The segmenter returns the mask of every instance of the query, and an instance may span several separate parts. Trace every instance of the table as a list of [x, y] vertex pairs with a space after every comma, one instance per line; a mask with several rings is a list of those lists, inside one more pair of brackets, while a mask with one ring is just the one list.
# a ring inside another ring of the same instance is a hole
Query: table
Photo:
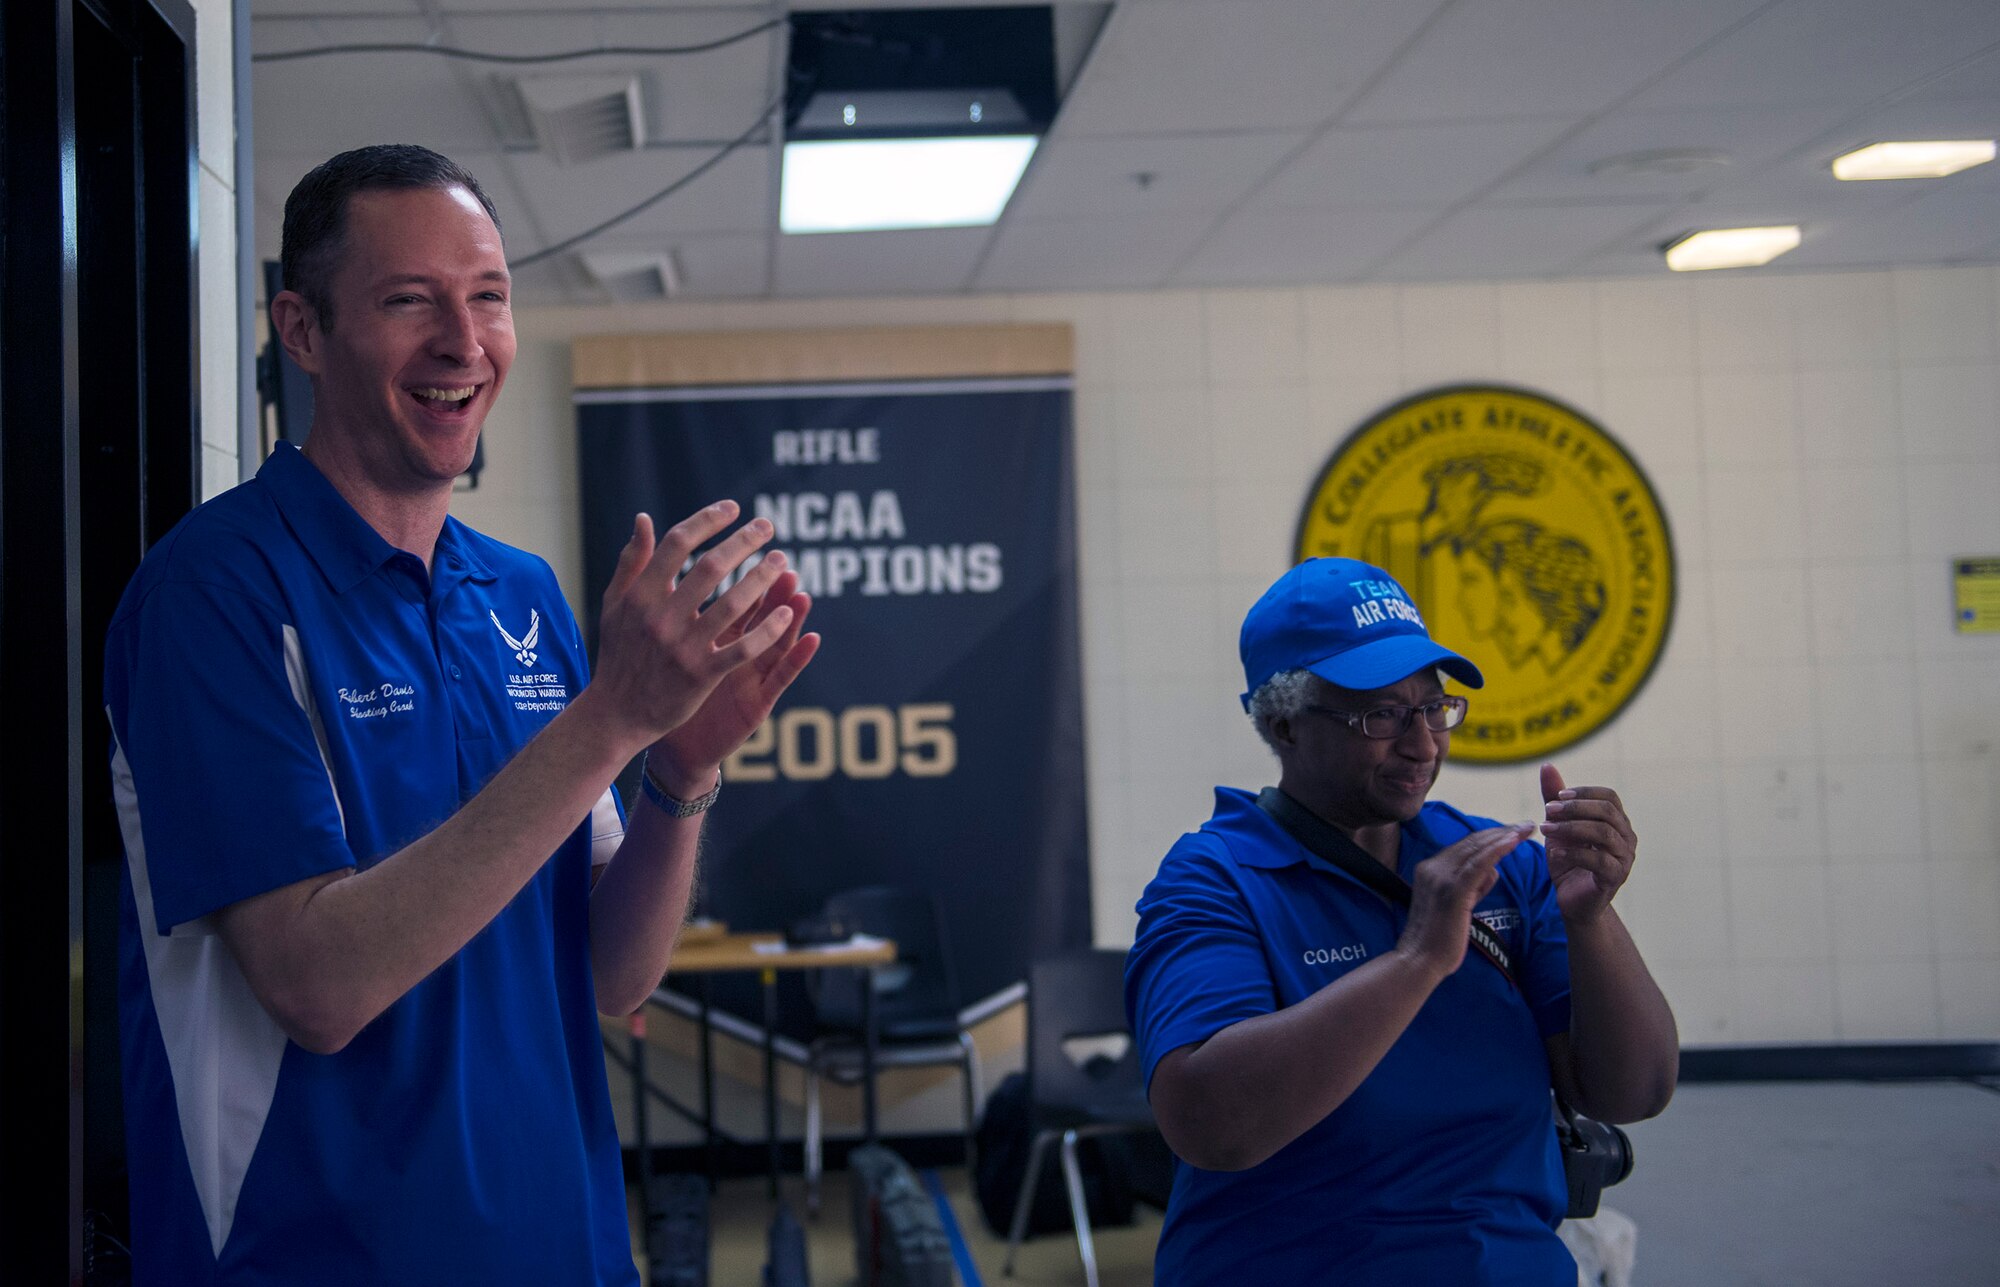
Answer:
[[[680, 936], [667, 973], [700, 975], [700, 1053], [702, 1092], [702, 1121], [711, 1181], [715, 1177], [715, 1101], [708, 976], [718, 973], [757, 972], [763, 993], [763, 1072], [770, 1197], [777, 1197], [779, 1168], [775, 1065], [776, 984], [778, 971], [851, 967], [865, 971], [896, 960], [896, 943], [883, 939], [813, 947], [786, 947], [782, 935], [774, 933], [728, 933], [725, 925], [700, 930], [692, 926]], [[875, 1142], [877, 1125], [874, 1067], [876, 1036], [872, 985], [863, 987], [863, 1034], [864, 1133], [868, 1143]], [[642, 1061], [634, 1067], [635, 1125], [640, 1133], [640, 1154], [645, 1156], [645, 1087]], [[638, 1041], [633, 1052], [642, 1059]]]

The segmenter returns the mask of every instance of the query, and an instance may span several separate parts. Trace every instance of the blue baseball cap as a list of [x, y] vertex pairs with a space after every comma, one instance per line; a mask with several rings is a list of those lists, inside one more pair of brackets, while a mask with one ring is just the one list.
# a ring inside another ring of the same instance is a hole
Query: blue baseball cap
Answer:
[[1387, 687], [1423, 669], [1438, 668], [1471, 688], [1483, 687], [1483, 676], [1472, 662], [1433, 642], [1416, 606], [1402, 587], [1384, 570], [1351, 558], [1313, 558], [1290, 569], [1260, 597], [1243, 622], [1238, 645], [1248, 687], [1241, 699], [1247, 711], [1251, 694], [1278, 672], [1302, 668], [1339, 687], [1364, 691]]

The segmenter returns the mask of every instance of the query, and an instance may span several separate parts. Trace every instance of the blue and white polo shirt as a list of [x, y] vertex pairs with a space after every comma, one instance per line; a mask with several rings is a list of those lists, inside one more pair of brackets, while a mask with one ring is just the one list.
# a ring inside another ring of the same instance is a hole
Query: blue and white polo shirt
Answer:
[[[1155, 1281], [1166, 1284], [1276, 1283], [1534, 1285], [1574, 1284], [1575, 1264], [1554, 1231], [1566, 1208], [1566, 1187], [1554, 1136], [1545, 1038], [1569, 1029], [1568, 944], [1540, 845], [1526, 841], [1500, 861], [1498, 882], [1474, 911], [1504, 942], [1520, 981], [1520, 990], [1476, 951], [1437, 988], [1381, 1062], [1339, 1108], [1265, 1162], [1242, 1172], [1210, 1172], [1179, 1162], [1155, 1262]], [[1219, 789], [1213, 818], [1174, 845], [1138, 905], [1139, 925], [1126, 971], [1126, 994], [1148, 1086], [1160, 1058], [1244, 1020], [1292, 1006], [1396, 945], [1408, 913], [1303, 847], [1241, 790]], [[1468, 833], [1495, 824], [1432, 802], [1402, 828], [1398, 869], [1407, 881], [1417, 864]]]
[[344, 866], [364, 869], [434, 829], [473, 795], [588, 682], [577, 626], [546, 563], [447, 519], [428, 575], [420, 559], [389, 546], [295, 448], [281, 445], [253, 480], [196, 509], [150, 552], [125, 593], [108, 635], [105, 691], [114, 736], [112, 774], [126, 849], [120, 996], [136, 1283], [170, 1284], [635, 1284], [616, 1134], [608, 1097], [587, 948], [590, 875], [623, 838], [619, 803], [608, 793], [497, 919], [335, 1055], [315, 1055], [291, 1043], [256, 1000], [209, 918], [220, 907]]

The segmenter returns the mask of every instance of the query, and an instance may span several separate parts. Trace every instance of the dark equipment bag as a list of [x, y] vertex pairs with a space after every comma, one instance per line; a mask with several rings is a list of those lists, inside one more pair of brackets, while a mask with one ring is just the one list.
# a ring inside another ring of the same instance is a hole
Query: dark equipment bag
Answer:
[[[1015, 1072], [1004, 1078], [988, 1097], [976, 1137], [977, 1155], [974, 1183], [982, 1214], [990, 1230], [1007, 1238], [1034, 1139], [1026, 1076]], [[1129, 1226], [1134, 1218], [1131, 1140], [1124, 1135], [1107, 1135], [1079, 1141], [1078, 1158], [1090, 1221], [1094, 1228]], [[1070, 1231], [1072, 1225], [1058, 1142], [1052, 1142], [1045, 1150], [1026, 1229], [1028, 1235]]]

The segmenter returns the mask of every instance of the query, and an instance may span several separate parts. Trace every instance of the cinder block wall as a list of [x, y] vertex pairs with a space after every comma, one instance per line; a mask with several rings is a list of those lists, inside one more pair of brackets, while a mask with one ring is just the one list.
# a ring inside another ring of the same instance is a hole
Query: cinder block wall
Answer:
[[[1623, 791], [1642, 833], [1641, 866], [1619, 903], [1673, 1000], [1688, 1043], [2000, 1038], [2000, 638], [1953, 634], [1948, 558], [2000, 552], [2000, 270], [1970, 269], [1588, 282], [794, 301], [521, 310], [521, 356], [487, 434], [488, 472], [457, 510], [476, 526], [550, 556], [575, 600], [583, 580], [566, 345], [575, 333], [1068, 320], [1078, 335], [1077, 466], [1095, 911], [1100, 943], [1129, 942], [1136, 897], [1172, 838], [1207, 815], [1212, 785], [1265, 783], [1274, 766], [1238, 710], [1234, 630], [1249, 602], [1285, 566], [1300, 504], [1327, 455], [1360, 420], [1392, 400], [1437, 383], [1490, 379], [1531, 386], [1584, 410], [1625, 444], [1659, 491], [1677, 542], [1681, 580], [1676, 623], [1660, 666], [1621, 720], [1558, 759], [1571, 780], [1606, 781]], [[1465, 807], [1505, 817], [1537, 816], [1534, 770], [1451, 767], [1440, 792]]]

